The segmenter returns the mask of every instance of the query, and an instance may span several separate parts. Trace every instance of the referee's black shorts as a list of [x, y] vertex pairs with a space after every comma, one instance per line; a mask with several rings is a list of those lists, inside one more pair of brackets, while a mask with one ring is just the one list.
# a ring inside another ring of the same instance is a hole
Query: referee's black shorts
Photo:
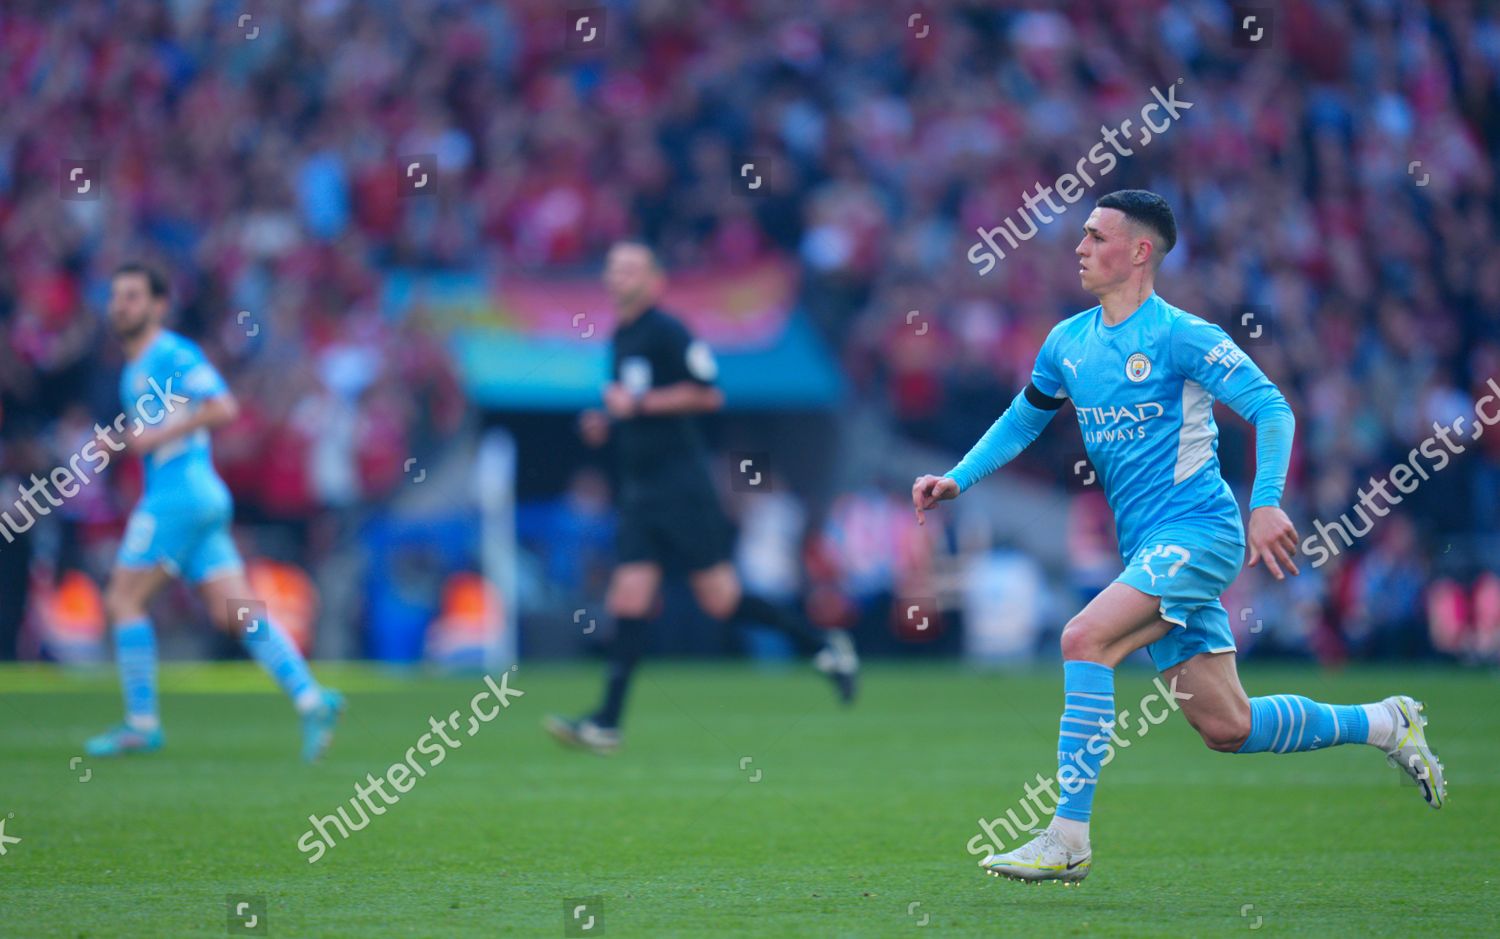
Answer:
[[670, 572], [694, 572], [710, 568], [731, 558], [733, 539], [732, 526], [712, 491], [701, 494], [685, 495], [672, 498], [627, 498], [620, 504], [617, 537], [617, 552], [619, 563], [653, 562]]

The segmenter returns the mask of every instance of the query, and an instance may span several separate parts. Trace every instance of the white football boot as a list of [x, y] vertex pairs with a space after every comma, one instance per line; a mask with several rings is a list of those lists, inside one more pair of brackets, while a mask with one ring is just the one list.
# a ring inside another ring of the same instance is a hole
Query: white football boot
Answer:
[[620, 750], [621, 740], [620, 731], [616, 728], [604, 727], [587, 718], [573, 720], [554, 715], [547, 715], [542, 722], [547, 732], [560, 742], [566, 745], [588, 750], [601, 755], [610, 755]]
[[825, 639], [825, 646], [814, 656], [813, 666], [832, 680], [842, 703], [851, 705], [856, 695], [860, 663], [852, 641], [845, 630], [828, 630]]
[[1435, 809], [1441, 808], [1446, 798], [1446, 789], [1443, 766], [1426, 742], [1424, 728], [1428, 722], [1423, 713], [1425, 705], [1408, 696], [1390, 696], [1380, 703], [1392, 710], [1396, 744], [1385, 749], [1389, 763], [1400, 768], [1412, 778], [1422, 792], [1427, 803]]
[[989, 855], [980, 864], [989, 874], [1029, 882], [1056, 880], [1068, 885], [1082, 881], [1091, 869], [1091, 850], [1087, 848], [1080, 852], [1069, 849], [1056, 831], [1049, 828], [1033, 830], [1034, 839], [1006, 853]]

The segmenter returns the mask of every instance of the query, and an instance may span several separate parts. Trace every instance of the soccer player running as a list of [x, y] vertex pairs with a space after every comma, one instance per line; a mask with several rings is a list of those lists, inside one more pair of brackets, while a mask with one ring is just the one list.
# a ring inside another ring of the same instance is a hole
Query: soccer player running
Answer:
[[1162, 196], [1127, 189], [1101, 197], [1075, 250], [1081, 282], [1101, 303], [1054, 326], [1039, 352], [1030, 383], [956, 467], [943, 476], [921, 476], [912, 487], [917, 516], [959, 495], [1029, 446], [1064, 401], [1071, 398], [1087, 450], [1115, 515], [1124, 572], [1069, 621], [1061, 635], [1065, 699], [1058, 744], [1060, 798], [1052, 821], [1033, 840], [980, 862], [988, 872], [1016, 879], [1079, 881], [1091, 870], [1089, 822], [1094, 791], [1115, 720], [1114, 669], [1127, 655], [1145, 646], [1193, 728], [1211, 749], [1226, 753], [1295, 752], [1348, 744], [1374, 745], [1414, 779], [1431, 807], [1441, 808], [1445, 795], [1442, 767], [1426, 744], [1421, 703], [1404, 695], [1365, 705], [1332, 705], [1289, 693], [1248, 699], [1237, 677], [1234, 636], [1219, 597], [1240, 572], [1246, 544], [1237, 503], [1220, 473], [1212, 401], [1221, 400], [1256, 428], [1256, 474], [1250, 499], [1249, 564], [1263, 563], [1278, 580], [1296, 572], [1297, 530], [1279, 506], [1293, 442], [1294, 416], [1280, 392], [1220, 328], [1167, 303], [1153, 291], [1155, 274], [1177, 237], [1174, 215]]
[[580, 433], [591, 446], [602, 446], [613, 433], [619, 462], [617, 561], [607, 592], [606, 607], [617, 623], [603, 701], [594, 713], [577, 721], [549, 715], [543, 726], [562, 742], [607, 754], [620, 746], [620, 723], [631, 678], [645, 647], [647, 624], [665, 570], [686, 573], [695, 598], [704, 611], [719, 621], [766, 624], [788, 635], [802, 654], [812, 654], [815, 667], [831, 678], [845, 704], [854, 698], [859, 662], [847, 634], [830, 630], [822, 640], [813, 628], [758, 597], [745, 593], [730, 559], [733, 535], [710, 478], [707, 449], [694, 418], [722, 407], [723, 395], [714, 385], [718, 366], [710, 348], [657, 306], [666, 280], [653, 251], [638, 242], [615, 243], [607, 255], [604, 282], [619, 318], [612, 345], [613, 380], [602, 390], [606, 411], [589, 410], [580, 417]]
[[212, 465], [209, 431], [233, 420], [238, 408], [224, 381], [195, 344], [161, 326], [168, 307], [168, 286], [159, 272], [139, 264], [127, 264], [114, 271], [108, 312], [127, 359], [119, 387], [125, 408], [115, 430], [129, 429], [124, 444], [143, 455], [145, 471], [144, 491], [128, 522], [105, 595], [106, 612], [113, 627], [126, 713], [124, 722], [86, 742], [86, 753], [98, 757], [156, 751], [165, 743], [158, 710], [156, 641], [146, 609], [151, 598], [174, 576], [195, 584], [216, 626], [241, 636], [248, 651], [290, 697], [302, 718], [302, 758], [314, 762], [330, 744], [334, 725], [344, 706], [341, 695], [318, 686], [296, 645], [277, 624], [257, 618], [246, 620], [241, 611], [252, 597], [230, 530], [232, 497]]

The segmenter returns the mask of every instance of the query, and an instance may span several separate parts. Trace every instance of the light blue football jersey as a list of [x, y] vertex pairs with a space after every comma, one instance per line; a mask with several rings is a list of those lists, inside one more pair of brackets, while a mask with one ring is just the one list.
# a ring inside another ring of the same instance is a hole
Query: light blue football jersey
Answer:
[[[1235, 498], [1220, 473], [1213, 403], [1217, 398], [1251, 421], [1263, 405], [1284, 401], [1277, 388], [1221, 328], [1169, 304], [1153, 293], [1134, 313], [1115, 326], [1105, 324], [1101, 305], [1066, 319], [1051, 330], [1038, 356], [1031, 381], [1042, 394], [1072, 400], [1087, 453], [1114, 513], [1122, 556], [1129, 558], [1154, 531], [1185, 519], [1202, 528], [1204, 536], [1245, 542], [1242, 522]], [[1281, 479], [1258, 479], [1251, 506], [1279, 504]]]
[[[206, 401], [228, 392], [226, 383], [195, 343], [173, 332], [163, 329], [139, 357], [125, 365], [119, 385], [126, 420], [124, 432], [127, 440], [142, 428], [164, 426], [191, 414]], [[209, 431], [201, 428], [145, 454], [145, 484], [142, 501], [158, 510], [176, 508], [202, 511], [229, 505], [229, 491], [213, 467]]]

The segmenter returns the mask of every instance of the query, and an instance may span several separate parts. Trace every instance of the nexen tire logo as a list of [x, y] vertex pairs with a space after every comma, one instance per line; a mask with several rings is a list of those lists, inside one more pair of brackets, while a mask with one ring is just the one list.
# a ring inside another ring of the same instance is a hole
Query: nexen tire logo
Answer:
[[1245, 356], [1244, 352], [1230, 339], [1223, 340], [1204, 356], [1204, 361], [1210, 365], [1218, 363], [1232, 370], [1233, 366], [1237, 365]]

